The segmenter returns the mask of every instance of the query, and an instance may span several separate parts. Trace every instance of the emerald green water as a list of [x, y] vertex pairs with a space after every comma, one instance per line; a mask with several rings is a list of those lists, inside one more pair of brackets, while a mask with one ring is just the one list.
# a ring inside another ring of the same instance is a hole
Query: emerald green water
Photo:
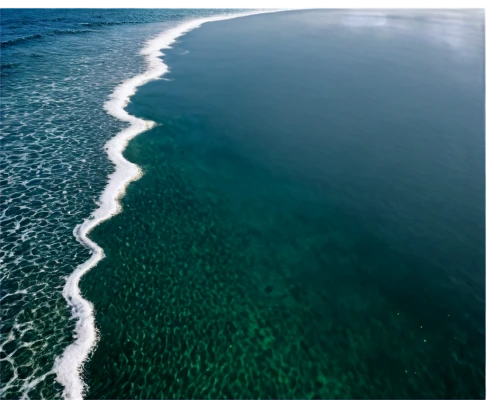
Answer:
[[[104, 248], [107, 257], [81, 280], [82, 294], [94, 304], [101, 341], [84, 371], [91, 398], [484, 398], [484, 101], [482, 16], [465, 12], [428, 14], [419, 19], [405, 13], [388, 16], [383, 25], [374, 17], [330, 10], [269, 14], [209, 24], [187, 34], [166, 55], [170, 81], [155, 81], [141, 88], [130, 104], [129, 112], [160, 124], [132, 141], [124, 155], [142, 167], [145, 176], [130, 185], [122, 201], [123, 212], [94, 229], [90, 237]], [[436, 26], [450, 26], [446, 38], [462, 39], [458, 50], [425, 37]], [[400, 35], [401, 19], [408, 29]]]

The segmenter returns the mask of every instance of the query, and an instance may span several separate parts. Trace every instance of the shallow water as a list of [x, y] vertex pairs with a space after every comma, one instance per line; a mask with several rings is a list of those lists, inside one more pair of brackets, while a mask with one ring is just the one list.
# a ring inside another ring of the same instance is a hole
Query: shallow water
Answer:
[[82, 279], [82, 294], [94, 303], [101, 340], [85, 370], [89, 398], [479, 398], [484, 397], [485, 344], [484, 175], [484, 16], [478, 11], [356, 11], [306, 11], [280, 13], [207, 24], [183, 37], [164, 57], [171, 70], [168, 79], [147, 84], [134, 96], [128, 110], [135, 115], [158, 122], [159, 126], [131, 141], [124, 156], [141, 166], [146, 175], [130, 186], [123, 200], [123, 212], [95, 229], [90, 237], [104, 248], [107, 258]]

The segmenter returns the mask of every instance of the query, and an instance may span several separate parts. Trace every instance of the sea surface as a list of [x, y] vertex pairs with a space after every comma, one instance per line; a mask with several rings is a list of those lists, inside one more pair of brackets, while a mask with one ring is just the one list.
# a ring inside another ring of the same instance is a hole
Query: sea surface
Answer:
[[[123, 156], [141, 168], [143, 177], [127, 186], [121, 213], [91, 230], [90, 237], [107, 255], [80, 280], [81, 295], [93, 304], [98, 343], [81, 373], [88, 398], [485, 398], [485, 226], [484, 13], [479, 10], [312, 10], [272, 13], [208, 23], [181, 36], [162, 58], [170, 72], [138, 88], [126, 112], [157, 124], [130, 142]], [[75, 319], [62, 294], [65, 278], [90, 257], [89, 249], [77, 241], [72, 230], [94, 211], [113, 167], [104, 149], [105, 143], [128, 125], [108, 115], [103, 106], [118, 84], [148, 69], [140, 53], [147, 40], [194, 17], [213, 16], [213, 11], [122, 10], [2, 11], [1, 63], [2, 265], [1, 382], [0, 397], [54, 398], [64, 393], [53, 364], [74, 340]]]

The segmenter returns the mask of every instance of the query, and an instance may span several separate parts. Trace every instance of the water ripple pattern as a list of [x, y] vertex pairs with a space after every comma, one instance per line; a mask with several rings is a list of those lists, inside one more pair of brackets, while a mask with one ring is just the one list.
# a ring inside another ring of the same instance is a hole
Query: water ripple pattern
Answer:
[[[0, 398], [43, 398], [76, 397], [83, 389], [81, 382], [65, 391], [56, 378], [55, 360], [81, 339], [81, 330], [74, 331], [76, 322], [80, 328], [82, 320], [75, 320], [75, 307], [84, 307], [76, 291], [70, 301], [66, 279], [78, 265], [82, 266], [96, 248], [86, 248], [74, 238], [73, 231], [100, 205], [93, 217], [104, 217], [98, 212], [104, 208], [108, 217], [114, 210], [98, 201], [114, 166], [102, 149], [110, 139], [125, 128], [130, 120], [111, 115], [102, 107], [118, 84], [139, 76], [149, 79], [157, 75], [143, 75], [151, 66], [139, 51], [149, 39], [187, 20], [214, 15], [215, 11], [163, 10], [2, 10], [1, 105], [0, 171], [1, 209], [0, 218], [2, 237], [0, 248], [1, 283]], [[78, 370], [87, 352], [71, 367]], [[115, 103], [121, 106], [124, 99], [133, 93], [133, 89]], [[62, 291], [73, 306], [73, 314], [62, 295]], [[79, 227], [79, 233], [84, 236], [86, 224]], [[67, 365], [59, 361], [59, 367]]]

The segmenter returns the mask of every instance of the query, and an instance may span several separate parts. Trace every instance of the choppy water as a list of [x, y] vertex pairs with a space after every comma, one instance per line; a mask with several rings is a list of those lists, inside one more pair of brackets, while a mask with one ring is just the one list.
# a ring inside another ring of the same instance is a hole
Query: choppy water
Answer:
[[18, 398], [25, 395], [35, 398], [53, 398], [61, 395], [62, 388], [55, 380], [54, 361], [73, 340], [72, 334], [75, 322], [62, 295], [65, 278], [81, 263], [89, 257], [89, 252], [73, 237], [73, 231], [94, 209], [113, 167], [103, 149], [105, 142], [127, 125], [105, 113], [103, 106], [108, 97], [119, 83], [144, 71], [146, 67], [144, 57], [138, 53], [147, 40], [188, 19], [230, 12], [226, 10], [209, 11], [177, 10], [1, 10], [1, 159], [1, 220], [2, 238], [0, 247], [1, 271], [1, 303], [0, 398]]
[[187, 34], [164, 56], [171, 70], [167, 80], [151, 82], [138, 90], [127, 111], [159, 125], [131, 141], [124, 155], [143, 168], [144, 176], [131, 184], [123, 201], [123, 213], [96, 228], [90, 236], [106, 250], [107, 258], [81, 279], [82, 293], [94, 303], [101, 341], [87, 367], [90, 398], [479, 398], [484, 397], [485, 347], [484, 304], [484, 23], [481, 11], [377, 12], [344, 10], [277, 13], [209, 24]]

